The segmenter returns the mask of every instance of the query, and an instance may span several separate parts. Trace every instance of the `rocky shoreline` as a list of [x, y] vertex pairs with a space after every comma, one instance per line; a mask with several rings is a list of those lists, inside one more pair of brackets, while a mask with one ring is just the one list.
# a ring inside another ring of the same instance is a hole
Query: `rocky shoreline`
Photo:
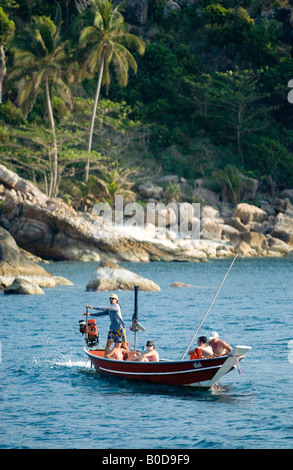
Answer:
[[[200, 216], [197, 220], [200, 231], [199, 239], [178, 237], [174, 229], [176, 222], [176, 213], [170, 209], [167, 229], [163, 231], [159, 224], [155, 221], [143, 227], [126, 226], [111, 227], [111, 231], [99, 232], [99, 217], [88, 213], [77, 214], [75, 210], [60, 199], [51, 199], [30, 183], [21, 178], [15, 173], [0, 164], [0, 226], [1, 230], [0, 261], [0, 286], [8, 287], [18, 275], [25, 276], [24, 265], [28, 269], [29, 262], [34, 263], [30, 270], [41, 276], [40, 267], [20, 251], [20, 248], [44, 260], [52, 260], [111, 261], [115, 262], [186, 261], [194, 262], [231, 257], [237, 253], [243, 257], [281, 257], [293, 255], [293, 190], [288, 189], [270, 201], [262, 201], [259, 205], [240, 203], [234, 206], [212, 202], [199, 191], [195, 194], [201, 202], [200, 207]], [[192, 204], [188, 204], [192, 222], [196, 219]], [[57, 280], [52, 281], [52, 275], [45, 275], [53, 285]]]

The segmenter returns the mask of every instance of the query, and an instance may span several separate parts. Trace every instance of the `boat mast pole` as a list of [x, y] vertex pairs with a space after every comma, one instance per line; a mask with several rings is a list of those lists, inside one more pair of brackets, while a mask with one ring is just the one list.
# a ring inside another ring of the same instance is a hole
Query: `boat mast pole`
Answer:
[[[136, 320], [137, 323], [138, 321], [138, 292], [139, 286], [134, 286], [135, 297], [134, 298], [134, 317]], [[136, 326], [135, 330], [134, 347], [134, 351], [136, 351], [137, 341], [137, 333], [138, 329]]]
[[88, 344], [88, 314], [89, 316], [88, 309], [88, 305], [86, 305], [86, 344]]
[[238, 255], [239, 254], [236, 254], [231, 264], [222, 281], [215, 296], [214, 297], [210, 305], [201, 322], [199, 326], [193, 336], [193, 337], [185, 351], [181, 359], [182, 360], [183, 360], [187, 352], [194, 340], [207, 316], [213, 305], [225, 281], [236, 259]]

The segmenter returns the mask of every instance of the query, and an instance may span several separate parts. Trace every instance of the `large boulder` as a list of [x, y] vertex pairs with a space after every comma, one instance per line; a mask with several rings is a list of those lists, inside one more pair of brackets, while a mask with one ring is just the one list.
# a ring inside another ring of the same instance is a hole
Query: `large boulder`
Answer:
[[219, 218], [219, 214], [218, 210], [213, 208], [212, 206], [207, 205], [202, 207], [201, 211], [200, 232], [201, 238], [211, 240], [221, 240], [222, 236], [223, 228], [222, 224], [225, 223], [223, 219]]
[[215, 240], [221, 240], [223, 231], [223, 227], [222, 226], [216, 219], [206, 217], [201, 219], [201, 230], [200, 234], [202, 239]]
[[32, 283], [28, 280], [24, 278], [18, 277], [17, 277], [10, 286], [6, 287], [4, 290], [4, 294], [20, 294], [33, 295], [37, 295], [44, 294], [44, 292], [37, 283]]
[[272, 238], [273, 237], [278, 238], [291, 245], [293, 245], [293, 218], [289, 216], [282, 213], [279, 213], [276, 218], [276, 222], [271, 233]]
[[256, 206], [245, 203], [240, 203], [238, 204], [237, 204], [233, 212], [233, 217], [239, 217], [240, 221], [245, 224], [249, 223], [253, 221], [261, 222], [265, 220], [267, 217], [267, 213], [263, 210], [259, 208]]
[[243, 245], [244, 248], [247, 245], [258, 252], [261, 252], [267, 249], [267, 240], [265, 235], [261, 233], [257, 232], [246, 232], [248, 231], [236, 234], [232, 234], [230, 238], [231, 243], [235, 246], [238, 247], [240, 243], [244, 242], [246, 245]]
[[93, 260], [100, 261], [100, 251], [93, 234], [92, 224], [86, 220], [60, 199], [48, 197], [30, 183], [21, 178], [15, 173], [0, 164], [0, 183], [2, 187], [2, 204], [0, 216], [0, 223], [15, 239], [18, 246], [44, 259], [61, 260]]
[[242, 234], [242, 238], [244, 242], [245, 242], [252, 248], [259, 252], [262, 252], [267, 247], [267, 243], [265, 235], [263, 233], [255, 232], [251, 231], [253, 232], [245, 232]]
[[236, 253], [237, 253], [241, 256], [245, 257], [249, 257], [254, 255], [256, 254], [255, 250], [248, 245], [245, 241], [241, 241], [235, 248]]
[[[123, 13], [125, 19], [129, 24], [141, 26], [145, 24], [147, 20], [149, 0], [125, 0], [124, 4], [125, 6]], [[121, 3], [120, 1], [117, 3]]]
[[273, 236], [268, 235], [267, 237], [267, 241], [269, 249], [270, 252], [282, 255], [288, 255], [292, 253], [293, 253], [293, 247], [282, 240], [277, 238], [271, 237]]
[[42, 267], [32, 261], [21, 252], [12, 236], [2, 227], [0, 227], [0, 288], [7, 287], [13, 283], [15, 279], [20, 276], [29, 282], [44, 287], [55, 287], [56, 282], [53, 274], [49, 273]]
[[164, 8], [163, 13], [163, 18], [166, 19], [170, 16], [171, 12], [177, 12], [181, 11], [181, 9], [180, 5], [176, 2], [172, 0], [168, 0]]
[[293, 202], [293, 189], [286, 189], [282, 191], [280, 195], [282, 199], [283, 198], [287, 198], [290, 199], [291, 202]]
[[208, 204], [212, 204], [216, 205], [219, 204], [219, 194], [216, 193], [204, 187], [204, 180], [201, 178], [194, 180], [194, 194], [196, 201], [204, 201]]
[[139, 187], [139, 191], [142, 196], [146, 198], [151, 198], [156, 200], [161, 198], [163, 192], [163, 188], [160, 186], [156, 185], [149, 181], [145, 183], [140, 185]]
[[231, 217], [227, 219], [226, 218], [226, 223], [235, 229], [239, 232], [247, 232], [248, 230], [248, 229], [241, 221], [239, 217]]
[[147, 291], [160, 291], [160, 287], [152, 281], [136, 274], [126, 269], [111, 261], [101, 262], [98, 268], [94, 271], [93, 275], [86, 287], [86, 291], [102, 291], [125, 290], [133, 290], [135, 286], [139, 286], [140, 290]]

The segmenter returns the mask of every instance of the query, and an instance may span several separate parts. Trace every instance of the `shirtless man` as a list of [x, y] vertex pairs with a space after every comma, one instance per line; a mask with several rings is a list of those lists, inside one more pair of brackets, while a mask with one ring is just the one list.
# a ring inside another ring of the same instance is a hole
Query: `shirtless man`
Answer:
[[211, 346], [213, 351], [213, 355], [217, 357], [225, 355], [232, 351], [232, 347], [228, 344], [222, 340], [219, 339], [219, 336], [217, 332], [213, 332], [209, 338], [208, 346], [209, 345]]

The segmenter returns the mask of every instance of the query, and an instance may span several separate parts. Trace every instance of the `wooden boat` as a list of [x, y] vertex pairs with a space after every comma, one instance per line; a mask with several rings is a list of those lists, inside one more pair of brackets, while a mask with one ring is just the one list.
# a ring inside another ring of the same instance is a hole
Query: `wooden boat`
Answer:
[[[121, 361], [104, 357], [104, 349], [98, 348], [99, 338], [95, 319], [88, 320], [88, 309], [86, 322], [80, 321], [80, 331], [86, 335], [86, 342], [89, 347], [84, 349], [92, 364], [99, 373], [125, 379], [177, 386], [188, 386], [210, 388], [224, 375], [233, 370], [246, 353], [251, 349], [249, 346], [237, 346], [227, 355], [220, 357], [196, 359], [197, 360], [161, 360], [157, 362]], [[134, 349], [136, 350], [136, 336], [139, 330], [145, 331], [145, 328], [138, 322], [138, 314], [137, 299], [138, 287], [135, 287], [134, 308], [131, 330], [135, 333]]]
[[99, 373], [121, 378], [175, 386], [191, 386], [196, 387], [211, 388], [221, 377], [235, 368], [246, 353], [251, 348], [247, 346], [236, 346], [229, 355], [222, 356], [222, 357], [191, 360], [171, 360], [173, 361], [161, 360], [158, 362], [141, 362], [121, 361], [105, 358], [103, 349], [84, 349], [92, 364]]

